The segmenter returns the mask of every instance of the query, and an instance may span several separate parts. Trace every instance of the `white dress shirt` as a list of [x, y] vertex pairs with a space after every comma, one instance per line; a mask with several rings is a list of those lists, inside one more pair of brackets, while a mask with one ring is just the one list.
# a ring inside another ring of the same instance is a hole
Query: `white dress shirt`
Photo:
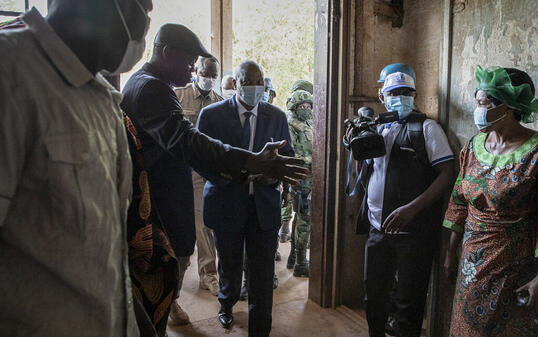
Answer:
[[[248, 150], [253, 152], [253, 147], [255, 138], [257, 121], [258, 108], [258, 104], [250, 111], [252, 114], [250, 118], [250, 128], [251, 132], [249, 146]], [[239, 99], [237, 94], [235, 97], [238, 108], [238, 112], [241, 124], [242, 128], [246, 120], [244, 113], [248, 111], [242, 104]], [[249, 193], [250, 195], [254, 194], [253, 184], [251, 181], [249, 188]]]

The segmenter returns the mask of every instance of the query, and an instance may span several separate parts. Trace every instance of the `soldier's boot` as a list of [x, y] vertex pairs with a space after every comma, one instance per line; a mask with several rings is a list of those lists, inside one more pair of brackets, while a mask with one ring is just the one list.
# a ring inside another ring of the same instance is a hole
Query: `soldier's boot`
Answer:
[[289, 201], [289, 204], [281, 209], [281, 214], [282, 224], [279, 235], [279, 239], [282, 244], [291, 240], [290, 223], [292, 219], [292, 201]]
[[296, 261], [295, 245], [294, 241], [295, 241], [292, 237], [291, 244], [290, 253], [288, 258], [286, 268], [289, 269], [293, 269], [295, 265]]
[[279, 235], [280, 243], [284, 243], [290, 241], [291, 238], [289, 229], [289, 225], [288, 223], [284, 223], [282, 227], [281, 231]]
[[295, 251], [296, 253], [296, 263], [295, 263], [293, 275], [296, 277], [309, 277], [309, 262], [306, 258], [306, 247], [301, 247], [303, 248], [296, 247]]

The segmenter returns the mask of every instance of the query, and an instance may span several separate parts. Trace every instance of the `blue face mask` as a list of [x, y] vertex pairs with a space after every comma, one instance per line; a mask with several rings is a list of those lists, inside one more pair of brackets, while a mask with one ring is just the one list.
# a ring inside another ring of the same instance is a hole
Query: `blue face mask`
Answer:
[[264, 92], [263, 99], [264, 102], [269, 102], [269, 98], [270, 98], [269, 92]]
[[408, 117], [412, 113], [414, 106], [414, 96], [406, 96], [400, 95], [402, 96], [390, 96], [386, 97], [385, 102], [386, 109], [390, 112], [397, 111], [399, 116], [399, 119], [402, 120]]
[[240, 98], [242, 102], [249, 106], [253, 107], [257, 105], [263, 98], [264, 96], [265, 90], [263, 85], [259, 86], [242, 86], [240, 89]]
[[477, 107], [474, 112], [474, 121], [478, 129], [481, 131], [487, 128], [497, 122], [503, 119], [506, 115], [506, 114], [491, 122], [487, 122], [487, 117], [488, 111], [489, 111], [496, 108], [493, 104], [493, 108], [488, 110], [487, 108], [483, 107]]

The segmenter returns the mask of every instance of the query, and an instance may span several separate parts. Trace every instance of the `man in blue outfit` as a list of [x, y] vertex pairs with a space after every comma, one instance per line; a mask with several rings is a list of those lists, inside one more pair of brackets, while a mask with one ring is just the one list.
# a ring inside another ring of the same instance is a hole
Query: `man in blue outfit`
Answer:
[[[271, 329], [274, 264], [278, 230], [281, 224], [280, 217], [280, 198], [279, 181], [259, 175], [250, 176], [247, 183], [239, 184], [222, 180], [219, 176], [209, 177], [204, 190], [203, 204], [204, 221], [207, 226], [214, 230], [219, 261], [220, 301], [219, 321], [224, 328], [229, 328], [233, 323], [232, 308], [239, 299], [241, 286], [243, 251], [246, 247], [249, 290], [249, 336], [263, 337], [268, 336]], [[257, 64], [251, 61], [246, 61], [239, 65], [235, 74], [236, 94], [232, 97], [203, 109], [198, 119], [198, 130], [225, 143], [251, 151], [259, 151], [268, 142], [286, 140], [287, 145], [279, 150], [280, 155], [295, 156], [290, 144], [290, 138], [286, 116], [283, 111], [273, 105], [262, 101], [265, 92], [263, 72]]]

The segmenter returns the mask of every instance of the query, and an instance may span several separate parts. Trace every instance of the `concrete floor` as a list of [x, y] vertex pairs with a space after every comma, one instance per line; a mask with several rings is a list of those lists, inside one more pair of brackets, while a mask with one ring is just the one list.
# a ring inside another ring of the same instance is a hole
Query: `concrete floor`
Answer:
[[[328, 309], [322, 309], [317, 305], [309, 301], [303, 300], [298, 300], [276, 305], [273, 309], [273, 325], [271, 335], [273, 337], [323, 337], [368, 337], [367, 331], [359, 325], [348, 319], [337, 311]], [[216, 317], [196, 322], [190, 325], [182, 327], [169, 327], [168, 332], [169, 337], [207, 337], [211, 336], [244, 337], [248, 335], [248, 317], [247, 312], [243, 311], [234, 313], [235, 323], [231, 330], [223, 330], [218, 323]]]
[[[282, 261], [277, 261], [275, 267], [279, 280], [279, 285], [274, 294], [272, 337], [299, 336], [356, 337], [367, 336], [366, 330], [361, 325], [354, 322], [335, 310], [323, 309], [307, 300], [308, 286], [308, 278], [294, 278], [291, 271], [286, 268], [286, 261], [289, 254], [290, 243], [280, 245], [279, 250], [282, 255]], [[197, 263], [196, 254], [191, 259], [191, 265], [186, 274], [179, 300], [180, 305], [190, 315], [191, 325], [180, 327], [168, 326], [168, 337], [204, 337], [215, 336], [238, 337], [248, 335], [248, 324], [247, 301], [239, 302], [234, 308], [235, 325], [229, 330], [222, 329], [216, 318], [220, 306], [216, 297], [211, 295], [208, 291], [199, 289], [198, 282]]]

